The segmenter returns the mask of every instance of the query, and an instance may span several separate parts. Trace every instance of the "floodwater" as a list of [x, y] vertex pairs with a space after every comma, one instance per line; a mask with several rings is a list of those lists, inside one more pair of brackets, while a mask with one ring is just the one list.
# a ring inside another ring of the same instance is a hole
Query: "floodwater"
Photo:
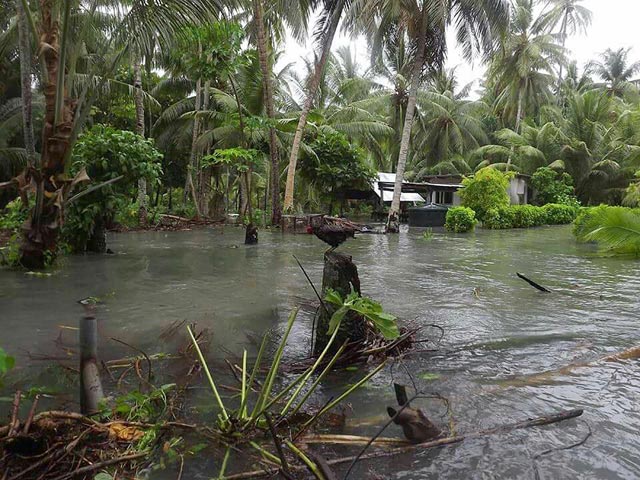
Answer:
[[[454, 446], [360, 463], [349, 478], [442, 479], [494, 478], [557, 479], [640, 479], [640, 372], [638, 361], [604, 362], [600, 358], [640, 345], [640, 262], [632, 259], [600, 257], [592, 246], [576, 244], [568, 227], [546, 227], [528, 230], [482, 231], [467, 235], [435, 234], [432, 240], [423, 239], [420, 231], [405, 231], [398, 235], [362, 235], [341, 247], [359, 266], [363, 293], [382, 302], [385, 309], [408, 321], [424, 325], [437, 324], [445, 331], [437, 352], [416, 353], [381, 373], [353, 395], [345, 409], [348, 421], [342, 433], [373, 435], [386, 421], [385, 406], [394, 404], [393, 381], [415, 386], [427, 395], [437, 393], [449, 399], [457, 433], [462, 434], [568, 409], [584, 408], [583, 417], [562, 423], [469, 440]], [[312, 236], [261, 232], [259, 246], [242, 246], [243, 230], [226, 227], [187, 232], [114, 234], [109, 239], [116, 256], [65, 257], [63, 266], [50, 277], [43, 278], [12, 271], [0, 271], [0, 345], [18, 357], [17, 378], [34, 371], [49, 372], [52, 365], [71, 354], [73, 331], [82, 310], [76, 301], [93, 295], [102, 301], [98, 308], [103, 360], [133, 353], [109, 338], [115, 337], [151, 353], [164, 349], [158, 335], [176, 319], [208, 328], [213, 336], [209, 358], [255, 350], [255, 342], [267, 329], [281, 329], [292, 307], [314, 296], [292, 255], [296, 254], [316, 284], [320, 285], [324, 245]], [[308, 354], [312, 314], [302, 310], [286, 351], [289, 359]], [[320, 404], [365, 374], [362, 370], [336, 373], [323, 384], [315, 401]], [[201, 479], [215, 477], [219, 465], [203, 451], [197, 459], [186, 462], [186, 478]], [[445, 429], [448, 422], [442, 402], [431, 399], [414, 401]], [[519, 271], [554, 291], [543, 295], [515, 276]], [[193, 404], [212, 403], [202, 383], [194, 392]], [[438, 340], [440, 331], [427, 326], [421, 336]], [[384, 436], [402, 436], [398, 427], [392, 425]], [[150, 475], [155, 478], [175, 478], [174, 471]], [[37, 380], [65, 384], [42, 373]], [[592, 431], [584, 445], [562, 450], [584, 439]], [[336, 453], [344, 455], [358, 452], [342, 447]], [[73, 407], [72, 391], [65, 400]], [[434, 349], [433, 342], [417, 348]]]

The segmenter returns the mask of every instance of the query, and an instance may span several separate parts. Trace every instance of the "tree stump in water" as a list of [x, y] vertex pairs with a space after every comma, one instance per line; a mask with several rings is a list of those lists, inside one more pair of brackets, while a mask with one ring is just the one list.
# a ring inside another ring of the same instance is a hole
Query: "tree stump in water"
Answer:
[[245, 243], [246, 245], [250, 245], [257, 244], [258, 242], [258, 230], [256, 226], [252, 223], [250, 223], [246, 226], [245, 237]]
[[[327, 252], [324, 257], [324, 264], [322, 290], [322, 298], [324, 298], [328, 289], [332, 289], [339, 293], [343, 299], [350, 294], [352, 290], [361, 294], [357, 267], [350, 256], [334, 252]], [[352, 341], [363, 340], [365, 333], [364, 321], [354, 312], [349, 312], [343, 320], [340, 330], [332, 347], [334, 352], [348, 339]], [[326, 310], [321, 306], [316, 326], [314, 346], [314, 354], [320, 354], [326, 346], [330, 338], [328, 331], [329, 324], [331, 317], [339, 307], [325, 303]]]
[[98, 218], [96, 218], [93, 231], [87, 243], [86, 250], [89, 252], [102, 254], [106, 253], [107, 248], [106, 235], [106, 224], [105, 220], [102, 216], [98, 216]]

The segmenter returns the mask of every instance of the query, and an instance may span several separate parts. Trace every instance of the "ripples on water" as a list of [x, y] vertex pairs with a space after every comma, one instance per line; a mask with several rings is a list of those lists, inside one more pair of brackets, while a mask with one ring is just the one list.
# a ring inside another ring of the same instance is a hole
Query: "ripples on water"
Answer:
[[[639, 402], [640, 382], [637, 360], [624, 363], [594, 363], [598, 358], [640, 343], [638, 261], [599, 257], [591, 247], [576, 245], [567, 227], [498, 232], [482, 231], [467, 236], [437, 235], [429, 242], [413, 231], [394, 236], [364, 235], [342, 247], [353, 256], [359, 267], [364, 293], [381, 301], [386, 309], [406, 319], [443, 326], [446, 333], [437, 355], [415, 355], [404, 362], [422, 390], [443, 394], [451, 400], [458, 432], [463, 433], [569, 408], [586, 408], [583, 418], [556, 425], [468, 441], [457, 446], [360, 465], [351, 478], [373, 477], [406, 479], [439, 478], [640, 478]], [[291, 255], [298, 257], [316, 283], [320, 283], [324, 245], [307, 235], [289, 236], [261, 232], [259, 246], [244, 247], [240, 229], [228, 228], [176, 233], [129, 233], [110, 237], [118, 256], [65, 258], [63, 267], [49, 279], [0, 270], [1, 345], [17, 353], [22, 366], [28, 363], [26, 352], [53, 352], [52, 340], [58, 333], [57, 325], [73, 325], [80, 313], [76, 300], [92, 295], [106, 299], [100, 311], [102, 338], [114, 336], [154, 352], [158, 332], [178, 318], [211, 328], [215, 344], [237, 352], [250, 347], [246, 331], [258, 336], [268, 329], [281, 326], [298, 299], [314, 297]], [[347, 432], [372, 435], [384, 421], [384, 405], [393, 403], [392, 380], [411, 384], [403, 369], [395, 368], [375, 378], [351, 399]], [[302, 312], [288, 350], [290, 355], [304, 355], [308, 350], [311, 316]], [[357, 371], [333, 374], [321, 392], [327, 397], [358, 377]], [[589, 425], [594, 433], [584, 446], [534, 458], [539, 452], [575, 443], [587, 434]], [[553, 290], [551, 295], [541, 294], [514, 276], [517, 270]], [[209, 478], [216, 471], [207, 463], [194, 466], [190, 478]], [[443, 414], [443, 407], [431, 400], [420, 403], [436, 420]], [[558, 373], [558, 369], [573, 363], [590, 365]], [[435, 382], [418, 379], [424, 372], [440, 376]], [[101, 351], [108, 358], [114, 347], [106, 342]], [[394, 427], [388, 435], [401, 433]]]

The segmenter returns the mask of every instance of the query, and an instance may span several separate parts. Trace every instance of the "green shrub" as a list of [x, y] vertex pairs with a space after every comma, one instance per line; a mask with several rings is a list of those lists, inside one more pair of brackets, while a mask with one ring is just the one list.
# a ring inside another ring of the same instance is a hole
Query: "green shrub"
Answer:
[[20, 197], [19, 197], [7, 204], [4, 210], [0, 215], [0, 229], [4, 229], [16, 231], [26, 221], [28, 214], [28, 208], [25, 207]]
[[496, 168], [486, 167], [476, 172], [473, 177], [464, 178], [462, 182], [463, 187], [459, 192], [463, 206], [471, 208], [475, 212], [478, 219], [484, 221], [489, 210], [509, 206], [510, 200], [507, 191], [512, 173], [504, 173], [495, 169]]
[[576, 217], [578, 209], [567, 205], [554, 204], [550, 204], [543, 207], [539, 207], [530, 205], [513, 205], [505, 207], [490, 209], [487, 213], [483, 222], [483, 227], [491, 229], [527, 228], [544, 225], [552, 225], [571, 224]]
[[531, 185], [535, 190], [535, 200], [536, 205], [543, 205], [552, 203], [567, 204], [579, 204], [574, 194], [573, 179], [569, 174], [558, 172], [548, 167], [541, 167], [536, 170], [532, 176], [531, 181]]
[[457, 233], [463, 233], [472, 231], [477, 223], [475, 216], [475, 212], [471, 209], [467, 207], [453, 207], [447, 211], [445, 227], [447, 230]]
[[92, 129], [81, 136], [74, 146], [72, 154], [72, 175], [85, 168], [92, 181], [86, 188], [120, 177], [118, 181], [101, 187], [81, 197], [68, 207], [63, 232], [64, 238], [74, 252], [82, 252], [86, 249], [97, 222], [107, 222], [113, 219], [120, 205], [135, 196], [138, 178], [146, 178], [149, 183], [156, 182], [161, 172], [160, 160], [163, 156], [154, 146], [153, 140], [146, 139], [132, 132], [119, 130], [103, 125], [95, 125]]
[[550, 225], [560, 225], [571, 224], [575, 220], [578, 213], [578, 209], [572, 206], [559, 204], [548, 204], [542, 207], [546, 216], [546, 223]]
[[488, 210], [483, 221], [483, 227], [490, 229], [512, 229], [515, 221], [515, 214], [510, 206], [502, 206], [504, 207], [494, 208]]

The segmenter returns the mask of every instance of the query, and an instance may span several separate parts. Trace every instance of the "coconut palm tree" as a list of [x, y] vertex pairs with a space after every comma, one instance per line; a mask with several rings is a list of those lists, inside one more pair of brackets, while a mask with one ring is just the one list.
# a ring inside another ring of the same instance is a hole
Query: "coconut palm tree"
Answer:
[[511, 17], [510, 30], [503, 43], [502, 47], [489, 66], [488, 85], [495, 99], [495, 108], [505, 124], [514, 128], [519, 133], [523, 119], [528, 116], [536, 116], [542, 105], [549, 103], [552, 97], [551, 87], [554, 81], [553, 66], [564, 63], [563, 48], [556, 43], [556, 37], [546, 32], [541, 23], [534, 18], [534, 0], [516, 0]]
[[428, 67], [432, 70], [438, 70], [442, 64], [447, 50], [446, 37], [446, 28], [452, 23], [458, 32], [457, 39], [462, 45], [465, 53], [469, 58], [475, 49], [482, 48], [488, 51], [494, 47], [494, 41], [500, 32], [508, 24], [508, 9], [507, 2], [500, 0], [483, 0], [479, 1], [457, 0], [446, 2], [427, 0], [409, 2], [401, 0], [354, 0], [350, 12], [351, 22], [369, 35], [374, 53], [380, 54], [385, 40], [397, 28], [406, 33], [415, 51], [409, 83], [410, 86], [397, 166], [393, 199], [387, 222], [386, 230], [390, 232], [399, 232], [400, 195], [410, 144], [418, 93], [424, 67]]
[[25, 150], [29, 164], [35, 167], [37, 164], [35, 146], [35, 140], [33, 126], [33, 117], [32, 112], [33, 108], [32, 95], [32, 68], [31, 37], [29, 34], [29, 27], [27, 23], [27, 19], [22, 0], [16, 0], [16, 7], [18, 23], [19, 41], [18, 46], [20, 61], [21, 90], [22, 106], [22, 124]]
[[612, 95], [623, 97], [626, 93], [636, 89], [634, 76], [640, 71], [640, 62], [629, 63], [628, 56], [631, 48], [621, 48], [617, 50], [608, 49], [601, 54], [601, 60], [591, 62], [590, 66], [592, 72], [600, 77], [605, 83], [601, 85]]
[[[541, 16], [540, 21], [542, 25], [550, 31], [559, 26], [559, 33], [561, 41], [561, 47], [565, 48], [568, 35], [573, 35], [579, 32], [585, 34], [592, 21], [592, 12], [582, 4], [584, 0], [549, 0], [548, 6], [550, 9]], [[562, 80], [564, 64], [560, 64], [558, 79], [558, 86]]]
[[311, 111], [326, 64], [329, 57], [334, 37], [347, 2], [346, 0], [325, 0], [323, 14], [319, 22], [319, 32], [320, 54], [315, 63], [313, 73], [309, 80], [304, 103], [301, 111], [291, 149], [287, 173], [284, 201], [284, 212], [289, 211], [293, 208], [296, 168], [303, 136], [309, 113]]
[[[116, 8], [109, 12], [117, 21], [112, 22], [113, 27], [99, 39], [97, 57], [106, 61], [89, 63], [84, 85], [75, 97], [73, 77], [69, 74], [75, 74], [73, 53], [74, 15], [79, 11], [97, 12], [98, 1], [62, 2], [58, 0], [43, 0], [39, 5], [39, 18], [34, 17], [25, 7], [31, 37], [42, 55], [43, 68], [40, 73], [45, 99], [45, 111], [42, 138], [41, 167], [35, 171], [27, 171], [27, 183], [34, 181], [43, 201], [36, 204], [26, 227], [21, 249], [21, 263], [30, 268], [41, 268], [56, 254], [58, 234], [62, 223], [62, 206], [74, 184], [86, 178], [81, 175], [75, 179], [67, 179], [71, 149], [90, 111], [93, 101], [119, 64], [127, 47], [143, 49], [156, 39], [165, 44], [185, 22], [200, 22], [210, 17], [211, 12], [221, 11], [217, 0], [168, 0], [160, 5], [141, 4], [136, 0], [129, 2], [127, 8]], [[103, 16], [97, 14], [87, 18], [98, 20]]]

